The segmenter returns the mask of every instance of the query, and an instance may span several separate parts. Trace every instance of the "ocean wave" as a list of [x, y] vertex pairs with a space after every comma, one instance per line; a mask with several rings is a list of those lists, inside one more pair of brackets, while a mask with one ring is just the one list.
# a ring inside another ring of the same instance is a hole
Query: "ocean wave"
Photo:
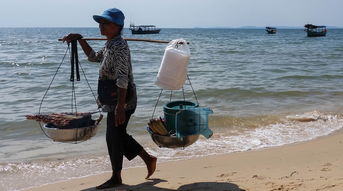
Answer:
[[[312, 112], [279, 116], [262, 116], [249, 118], [225, 117], [217, 117], [210, 125], [214, 132], [214, 134], [209, 140], [202, 137], [194, 144], [185, 148], [173, 149], [161, 148], [150, 144], [144, 143], [149, 153], [158, 157], [160, 161], [167, 161], [182, 160], [199, 157], [251, 150], [277, 146], [310, 140], [322, 136], [335, 132], [343, 127], [343, 119], [342, 114], [337, 114], [314, 111]], [[103, 172], [110, 171], [110, 163], [107, 155], [105, 151], [105, 145], [102, 145], [104, 152], [101, 154], [78, 152], [78, 156], [65, 157], [65, 154], [51, 156], [44, 154], [40, 151], [42, 159], [23, 162], [0, 163], [0, 174], [2, 178], [0, 181], [0, 189], [5, 191], [19, 189], [46, 184], [67, 179], [98, 174]], [[136, 159], [130, 162], [130, 167], [143, 166], [143, 161]], [[36, 149], [43, 150], [42, 145], [38, 145], [30, 150], [24, 150], [21, 152], [35, 152]], [[45, 148], [46, 151], [56, 149], [63, 145], [55, 144], [53, 148]], [[89, 148], [94, 143], [83, 143], [85, 148]], [[19, 178], [21, 181], [17, 184], [6, 184], [9, 182], [14, 182]], [[125, 162], [125, 169], [129, 163]], [[313, 120], [300, 120], [305, 118]], [[255, 121], [258, 125], [252, 125]], [[222, 126], [218, 128], [215, 127]]]
[[316, 79], [317, 81], [317, 79], [321, 80], [336, 79], [343, 79], [343, 75], [322, 75], [314, 76], [296, 75], [288, 75], [290, 76], [285, 76], [277, 78], [274, 80], [290, 79], [307, 80]]
[[220, 99], [220, 98], [231, 99], [244, 99], [251, 98], [272, 97], [278, 97], [276, 98], [285, 97], [304, 97], [310, 95], [319, 95], [324, 94], [324, 92], [316, 91], [295, 91], [297, 90], [291, 91], [268, 91], [263, 88], [253, 89], [230, 88], [226, 89], [212, 89], [200, 90], [196, 92], [199, 97], [204, 97], [208, 98], [214, 96]]
[[[172, 150], [168, 149], [154, 149], [156, 153], [170, 159], [180, 160], [180, 159], [197, 157], [244, 151], [276, 146], [311, 140], [321, 136], [327, 135], [343, 128], [342, 124], [343, 120], [342, 115], [313, 111], [308, 113], [304, 116], [302, 118], [312, 119], [305, 122], [301, 120], [295, 120], [295, 118], [287, 118], [287, 115], [276, 117], [268, 122], [264, 122], [261, 120], [257, 120], [258, 125], [253, 125], [253, 129], [249, 123], [241, 123], [237, 122], [229, 123], [223, 123], [223, 121], [231, 121], [233, 118], [224, 119], [221, 123], [225, 125], [226, 128], [214, 129], [214, 135], [209, 139], [202, 138], [192, 145], [181, 150], [179, 149]], [[317, 118], [312, 118], [314, 114], [321, 116]], [[214, 122], [211, 127], [218, 124]], [[252, 119], [252, 121], [256, 121], [256, 119]]]

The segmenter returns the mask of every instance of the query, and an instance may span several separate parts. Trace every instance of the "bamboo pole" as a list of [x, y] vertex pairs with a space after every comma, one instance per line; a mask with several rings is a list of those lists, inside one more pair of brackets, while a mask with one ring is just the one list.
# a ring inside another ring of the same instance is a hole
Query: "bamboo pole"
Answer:
[[[124, 40], [129, 41], [135, 41], [144, 42], [159, 43], [169, 43], [170, 41], [159, 40], [145, 39], [129, 38], [124, 38]], [[88, 41], [92, 41], [107, 40], [106, 38], [81, 38], [84, 40]], [[64, 39], [58, 39], [58, 41], [62, 41]], [[186, 43], [189, 44], [189, 42]]]
[[[169, 41], [155, 40], [148, 39], [144, 39], [128, 38], [123, 38], [127, 41], [138, 41], [145, 42], [160, 43], [169, 43]], [[105, 38], [82, 38], [83, 40], [90, 41], [95, 41], [104, 40], [108, 40]], [[64, 39], [58, 39], [58, 41], [62, 41]]]

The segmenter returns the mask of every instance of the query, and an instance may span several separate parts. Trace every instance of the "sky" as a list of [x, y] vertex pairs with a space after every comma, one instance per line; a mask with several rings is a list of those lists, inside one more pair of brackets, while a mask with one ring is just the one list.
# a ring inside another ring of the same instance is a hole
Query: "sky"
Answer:
[[162, 28], [182, 28], [205, 27], [231, 27], [254, 26], [262, 27], [267, 26], [282, 26], [301, 27], [307, 23], [330, 26], [343, 27], [343, 0], [1, 0], [0, 5], [0, 27], [98, 27], [97, 23], [92, 19], [92, 15], [101, 14], [104, 10], [114, 7], [121, 9], [125, 15], [125, 27], [127, 27], [132, 23], [137, 25], [146, 24], [153, 24]]

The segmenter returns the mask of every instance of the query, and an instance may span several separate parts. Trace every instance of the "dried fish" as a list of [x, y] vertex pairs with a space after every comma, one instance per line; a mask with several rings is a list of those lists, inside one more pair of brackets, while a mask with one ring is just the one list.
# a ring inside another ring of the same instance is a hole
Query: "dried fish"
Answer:
[[91, 120], [91, 114], [89, 113], [50, 113], [52, 114], [48, 114], [28, 115], [24, 116], [29, 120], [34, 120], [40, 122], [46, 123], [56, 127], [60, 127], [75, 126], [75, 124], [80, 123], [80, 121], [84, 121], [82, 122], [83, 124], [85, 120], [94, 122], [95, 121]]
[[169, 134], [162, 119], [160, 118], [154, 118], [156, 119], [151, 119], [149, 123], [148, 124], [149, 127], [152, 131], [153, 132], [157, 134], [165, 136], [169, 136]]

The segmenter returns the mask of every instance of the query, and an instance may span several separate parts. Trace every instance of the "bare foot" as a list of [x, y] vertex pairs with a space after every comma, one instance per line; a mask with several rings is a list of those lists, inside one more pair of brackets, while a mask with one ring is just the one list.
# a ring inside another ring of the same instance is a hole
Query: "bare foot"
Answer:
[[153, 156], [150, 156], [150, 158], [146, 163], [148, 172], [148, 176], [147, 174], [146, 179], [148, 179], [155, 171], [156, 170], [157, 158]]
[[121, 179], [120, 181], [112, 179], [109, 179], [109, 180], [102, 184], [96, 187], [96, 189], [102, 190], [100, 189], [106, 189], [116, 187], [122, 185]]

